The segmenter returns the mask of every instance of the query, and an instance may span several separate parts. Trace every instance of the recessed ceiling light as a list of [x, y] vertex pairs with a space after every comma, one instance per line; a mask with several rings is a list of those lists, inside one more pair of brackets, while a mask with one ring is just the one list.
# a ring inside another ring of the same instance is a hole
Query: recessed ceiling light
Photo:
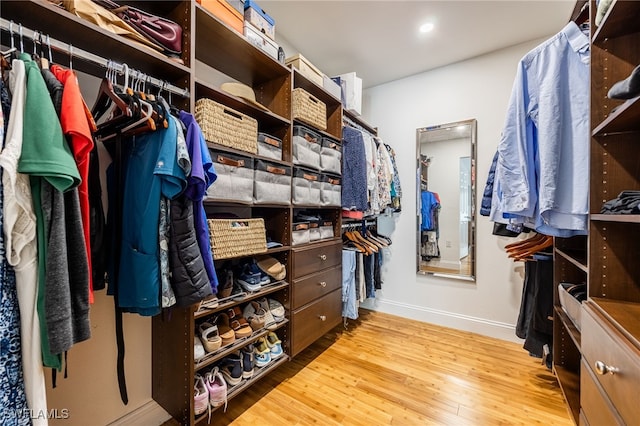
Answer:
[[419, 29], [420, 32], [423, 33], [427, 33], [433, 30], [434, 28], [434, 24], [432, 23], [426, 23], [422, 25], [421, 25]]

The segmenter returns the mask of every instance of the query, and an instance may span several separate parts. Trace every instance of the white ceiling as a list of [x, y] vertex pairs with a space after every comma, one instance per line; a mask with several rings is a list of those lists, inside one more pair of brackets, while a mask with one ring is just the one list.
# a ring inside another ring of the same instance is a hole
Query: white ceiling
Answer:
[[[362, 78], [364, 88], [391, 81], [480, 55], [503, 48], [557, 33], [569, 20], [575, 1], [556, 0], [540, 1], [525, 0], [521, 1], [403, 1], [395, 0], [379, 1], [259, 0], [258, 4], [276, 20], [276, 38], [284, 38], [297, 52], [285, 51], [287, 57], [299, 52], [323, 72], [329, 76], [354, 71]], [[428, 21], [435, 23], [435, 30], [423, 35], [417, 31], [419, 26]]]

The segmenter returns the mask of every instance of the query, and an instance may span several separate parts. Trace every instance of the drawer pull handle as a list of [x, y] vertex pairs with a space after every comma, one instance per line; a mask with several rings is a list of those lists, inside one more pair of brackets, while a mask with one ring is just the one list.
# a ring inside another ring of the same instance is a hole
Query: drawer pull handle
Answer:
[[324, 315], [320, 315], [319, 318], [321, 321], [326, 321], [326, 316]]
[[320, 260], [325, 261], [327, 260], [327, 258], [326, 254], [321, 254], [323, 255], [319, 255]]
[[324, 288], [326, 287], [327, 283], [323, 281], [319, 283], [320, 286]]
[[619, 370], [618, 368], [606, 365], [604, 362], [600, 361], [596, 361], [595, 364], [595, 368], [596, 372], [600, 375], [612, 374], [612, 375], [618, 372]]

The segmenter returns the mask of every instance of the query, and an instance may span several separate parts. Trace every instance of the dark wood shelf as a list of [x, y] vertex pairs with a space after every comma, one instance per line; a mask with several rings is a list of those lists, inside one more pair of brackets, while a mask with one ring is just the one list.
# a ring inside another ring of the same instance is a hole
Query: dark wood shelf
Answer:
[[623, 334], [628, 340], [632, 344], [640, 351], [640, 303], [637, 303], [594, 297], [589, 300], [594, 303], [601, 312], [606, 316], [619, 332]]
[[362, 127], [367, 130], [374, 135], [377, 135], [378, 131], [377, 127], [375, 127], [368, 123], [364, 120], [358, 116], [347, 110], [343, 110], [343, 114], [351, 120]]
[[[303, 121], [294, 118], [293, 123], [296, 125], [301, 125], [305, 127], [309, 128], [315, 132], [320, 134], [323, 136], [329, 137], [335, 140], [341, 141], [341, 138], [339, 138], [335, 135], [329, 132], [322, 130], [318, 129], [312, 125], [309, 124]], [[308, 169], [308, 166], [300, 166], [303, 167], [307, 167]]]
[[296, 68], [292, 68], [294, 77], [294, 88], [301, 88], [310, 93], [326, 104], [328, 106], [341, 104], [341, 100], [337, 98], [330, 93], [321, 86], [312, 81], [305, 76]]
[[586, 252], [581, 251], [577, 250], [563, 249], [555, 248], [555, 253], [568, 261], [584, 272], [588, 274], [587, 257]]
[[[307, 210], [311, 209], [316, 210], [324, 209], [327, 210], [331, 210], [340, 209], [340, 207], [338, 206], [330, 206], [310, 205], [300, 205], [294, 204], [291, 206], [295, 209]], [[317, 172], [320, 173], [322, 172]]]
[[233, 95], [227, 93], [218, 88], [216, 88], [198, 78], [195, 78], [195, 95], [196, 99], [205, 98], [211, 99], [250, 116], [258, 121], [259, 127], [265, 127], [269, 128], [279, 126], [285, 127], [291, 125], [291, 120], [288, 119], [274, 113], [265, 111]]
[[621, 105], [594, 129], [592, 133], [593, 137], [602, 137], [612, 133], [631, 132], [636, 132], [640, 131], [640, 97], [636, 97], [636, 98], [628, 100]]
[[622, 214], [590, 214], [591, 221], [604, 222], [629, 223], [640, 223], [640, 215]]
[[623, 1], [617, 0], [612, 3], [600, 26], [594, 33], [592, 43], [598, 46], [602, 46], [608, 38], [613, 38], [635, 33], [640, 32], [640, 11], [635, 1]]
[[289, 283], [287, 281], [281, 280], [262, 287], [260, 290], [253, 293], [248, 293], [244, 296], [236, 298], [230, 296], [229, 298], [221, 299], [217, 307], [209, 309], [207, 308], [201, 308], [200, 310], [196, 310], [193, 315], [196, 320], [210, 315], [214, 315], [230, 307], [248, 302], [268, 295], [283, 289], [289, 287]]
[[554, 365], [553, 369], [559, 383], [569, 410], [575, 424], [579, 424], [580, 400], [580, 375], [559, 365]]
[[226, 25], [199, 4], [195, 4], [196, 33], [195, 38], [195, 55], [196, 59], [241, 82], [253, 87], [277, 78], [290, 75], [292, 71], [263, 51], [247, 41], [245, 37]]
[[289, 251], [291, 248], [291, 246], [290, 246], [284, 245], [286, 246], [272, 248], [268, 249], [266, 253], [267, 255], [272, 254]]
[[[130, 68], [138, 70], [157, 78], [169, 81], [177, 85], [188, 88], [188, 83], [190, 68], [170, 59], [161, 53], [157, 51], [105, 30], [90, 22], [82, 19], [61, 8], [57, 7], [46, 1], [24, 0], [4, 0], [2, 4], [2, 17], [9, 16], [16, 24], [20, 23], [26, 27], [36, 31], [45, 31], [53, 38], [64, 43], [70, 43], [74, 46], [102, 57], [120, 63], [126, 63]], [[104, 75], [105, 71], [76, 58], [74, 62], [74, 68], [96, 75]], [[180, 2], [169, 2], [175, 4]]]
[[559, 318], [564, 326], [567, 332], [576, 346], [579, 351], [581, 347], [581, 333], [573, 322], [570, 318], [562, 308], [561, 306], [554, 306], [555, 314], [555, 318]]
[[296, 250], [311, 247], [322, 244], [323, 243], [334, 243], [342, 240], [342, 237], [336, 237], [332, 238], [324, 239], [304, 244], [301, 244], [293, 246], [292, 248]]

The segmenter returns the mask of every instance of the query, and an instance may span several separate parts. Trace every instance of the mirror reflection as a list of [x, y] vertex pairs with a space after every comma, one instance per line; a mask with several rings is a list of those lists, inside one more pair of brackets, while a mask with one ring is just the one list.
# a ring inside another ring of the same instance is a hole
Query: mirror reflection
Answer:
[[417, 129], [418, 198], [417, 209], [417, 256], [418, 272], [473, 281], [475, 280], [475, 167], [476, 119], [421, 128]]

